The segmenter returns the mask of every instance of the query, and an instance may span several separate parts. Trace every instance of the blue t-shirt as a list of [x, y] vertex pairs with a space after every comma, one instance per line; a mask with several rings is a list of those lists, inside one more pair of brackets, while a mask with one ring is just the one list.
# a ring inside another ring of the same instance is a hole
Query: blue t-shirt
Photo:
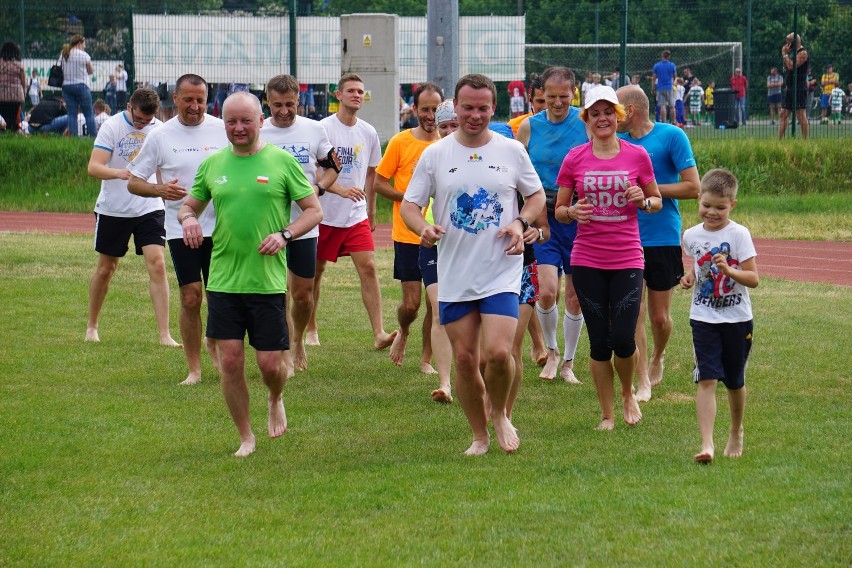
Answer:
[[654, 64], [653, 71], [657, 78], [657, 83], [656, 87], [658, 91], [672, 90], [673, 88], [674, 78], [676, 74], [676, 66], [671, 60], [662, 60]]
[[[639, 139], [635, 139], [628, 133], [618, 133], [619, 137], [632, 143], [644, 147], [651, 159], [657, 185], [678, 183], [680, 171], [696, 165], [690, 142], [684, 131], [674, 125], [657, 122], [648, 134]], [[641, 242], [644, 247], [667, 246], [681, 246], [681, 218], [677, 199], [663, 198], [663, 208], [657, 213], [648, 213], [640, 211], [638, 217]]]
[[528, 152], [533, 165], [541, 180], [545, 191], [554, 194], [558, 191], [556, 179], [565, 157], [572, 148], [588, 142], [585, 123], [580, 119], [580, 109], [571, 107], [566, 118], [560, 124], [548, 121], [545, 109], [529, 118], [530, 134], [528, 145]]
[[511, 139], [515, 139], [513, 130], [507, 123], [503, 122], [489, 122], [488, 128], [492, 131], [502, 135], [507, 138]]

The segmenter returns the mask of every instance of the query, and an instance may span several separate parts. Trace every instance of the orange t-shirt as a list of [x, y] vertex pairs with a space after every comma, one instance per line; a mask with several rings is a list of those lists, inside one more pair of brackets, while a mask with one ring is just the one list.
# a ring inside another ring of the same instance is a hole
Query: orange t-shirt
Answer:
[[[389, 179], [393, 179], [393, 188], [400, 193], [404, 193], [413, 175], [415, 168], [424, 149], [433, 142], [419, 140], [413, 136], [411, 130], [406, 130], [393, 136], [389, 142], [383, 157], [376, 169], [377, 174]], [[396, 242], [415, 244], [420, 244], [420, 237], [408, 229], [400, 215], [401, 202], [394, 201], [393, 206], [392, 240]]]
[[520, 125], [524, 119], [533, 115], [535, 113], [527, 113], [511, 119], [507, 122], [511, 128], [516, 138], [517, 136]]

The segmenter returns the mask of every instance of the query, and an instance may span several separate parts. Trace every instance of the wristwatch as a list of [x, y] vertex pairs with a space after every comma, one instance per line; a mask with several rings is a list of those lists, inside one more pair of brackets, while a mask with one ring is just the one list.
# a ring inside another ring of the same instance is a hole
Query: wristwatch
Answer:
[[522, 216], [519, 215], [519, 216], [515, 218], [516, 221], [520, 221], [522, 225], [524, 233], [527, 229], [528, 229], [530, 225], [528, 221]]
[[327, 189], [321, 185], [320, 184], [319, 182], [315, 182], [315, 184], [318, 190], [318, 196], [322, 196], [326, 193]]
[[538, 234], [539, 234], [538, 241], [539, 242], [543, 242], [544, 240], [544, 233], [542, 228], [537, 228]]
[[293, 237], [291, 232], [287, 229], [285, 228], [280, 231], [280, 233], [285, 241], [285, 245], [292, 241]]
[[650, 198], [646, 198], [645, 203], [645, 211], [650, 212], [651, 210], [652, 203]]

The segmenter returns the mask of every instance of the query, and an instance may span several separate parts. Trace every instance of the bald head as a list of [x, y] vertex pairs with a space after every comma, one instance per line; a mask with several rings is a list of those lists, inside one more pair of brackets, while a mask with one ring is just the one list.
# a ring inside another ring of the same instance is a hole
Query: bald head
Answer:
[[647, 117], [649, 114], [649, 100], [647, 96], [640, 86], [636, 85], [628, 85], [617, 89], [616, 94], [620, 103], [624, 106], [633, 105], [637, 111]]
[[252, 112], [259, 116], [263, 114], [261, 105], [259, 99], [254, 95], [248, 92], [236, 92], [227, 97], [223, 105], [222, 112], [223, 118], [227, 115], [231, 107], [239, 106], [240, 107], [249, 106]]

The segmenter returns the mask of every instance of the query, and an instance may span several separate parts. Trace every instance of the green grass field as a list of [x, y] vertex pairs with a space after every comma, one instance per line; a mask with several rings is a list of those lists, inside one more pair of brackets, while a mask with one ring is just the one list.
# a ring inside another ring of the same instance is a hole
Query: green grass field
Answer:
[[[852, 414], [848, 350], [852, 288], [764, 279], [752, 295], [756, 311], [755, 343], [748, 375], [745, 455], [736, 461], [721, 457], [709, 467], [691, 463], [699, 442], [694, 410], [687, 292], [676, 291], [674, 303], [675, 332], [668, 351], [666, 379], [643, 409], [646, 418], [634, 429], [619, 423], [613, 433], [596, 432], [598, 405], [585, 363], [578, 364], [581, 387], [541, 381], [529, 361], [514, 418], [523, 442], [517, 454], [506, 455], [496, 448], [480, 459], [461, 456], [471, 437], [459, 405], [438, 406], [428, 396], [437, 379], [418, 373], [419, 332], [414, 335], [404, 367], [394, 368], [385, 352], [374, 352], [353, 269], [347, 261], [328, 270], [320, 314], [322, 347], [309, 348], [310, 369], [291, 380], [285, 392], [290, 431], [272, 442], [265, 435], [265, 392], [253, 360], [247, 365], [258, 451], [245, 461], [231, 456], [239, 441], [208, 360], [202, 384], [180, 388], [185, 369], [181, 351], [159, 347], [141, 259], [129, 256], [119, 267], [102, 316], [100, 344], [83, 343], [88, 281], [95, 264], [89, 236], [0, 235], [0, 296], [2, 445], [0, 455], [0, 566], [350, 566], [571, 566], [624, 565], [849, 566], [852, 550], [849, 436]], [[378, 253], [386, 327], [391, 330], [400, 290], [391, 279], [391, 252]], [[716, 441], [723, 448], [728, 423], [726, 398], [720, 389]], [[177, 338], [176, 284], [172, 280], [172, 331]], [[586, 362], [589, 344], [582, 338], [577, 360]]]

